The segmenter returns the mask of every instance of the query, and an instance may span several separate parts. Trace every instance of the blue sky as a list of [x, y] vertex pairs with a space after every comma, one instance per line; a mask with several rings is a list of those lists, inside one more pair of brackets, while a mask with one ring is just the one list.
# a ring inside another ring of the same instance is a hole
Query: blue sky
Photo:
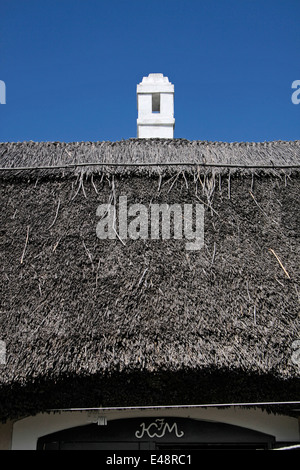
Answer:
[[193, 140], [238, 141], [300, 140], [300, 106], [292, 103], [292, 82], [300, 79], [300, 0], [43, 0], [0, 0], [0, 79], [6, 83], [6, 105], [0, 105], [0, 141], [115, 141], [136, 137], [136, 86], [148, 73], [164, 73], [175, 86], [175, 137]]

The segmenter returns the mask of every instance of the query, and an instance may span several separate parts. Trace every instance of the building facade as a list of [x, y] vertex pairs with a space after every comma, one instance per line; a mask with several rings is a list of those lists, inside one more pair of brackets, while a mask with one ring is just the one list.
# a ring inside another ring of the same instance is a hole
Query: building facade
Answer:
[[[279, 448], [299, 445], [299, 292], [299, 142], [238, 143], [234, 144], [172, 139], [132, 139], [113, 143], [0, 143], [2, 159], [1, 178], [1, 317], [0, 446], [5, 449], [45, 449], [90, 448], [109, 449]], [[161, 210], [159, 231], [153, 230], [153, 206]], [[185, 208], [191, 209], [193, 225], [187, 229]]]

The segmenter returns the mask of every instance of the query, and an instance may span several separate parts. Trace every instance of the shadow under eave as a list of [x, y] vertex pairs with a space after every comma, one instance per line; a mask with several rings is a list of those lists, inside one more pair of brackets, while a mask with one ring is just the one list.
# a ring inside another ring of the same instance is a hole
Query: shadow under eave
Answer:
[[199, 372], [195, 371], [180, 371], [176, 372], [166, 371], [152, 372], [137, 371], [124, 373], [113, 373], [107, 376], [91, 375], [83, 377], [73, 376], [56, 379], [41, 378], [24, 386], [17, 384], [11, 386], [7, 385], [2, 389], [1, 398], [0, 419], [5, 420], [9, 417], [18, 418], [47, 411], [74, 408], [97, 408], [160, 407], [202, 405], [226, 405], [257, 406], [273, 413], [281, 413], [293, 416], [296, 406], [289, 402], [296, 402], [299, 395], [300, 383], [299, 378], [285, 380], [269, 375], [246, 374], [237, 370], [216, 371], [208, 370]]

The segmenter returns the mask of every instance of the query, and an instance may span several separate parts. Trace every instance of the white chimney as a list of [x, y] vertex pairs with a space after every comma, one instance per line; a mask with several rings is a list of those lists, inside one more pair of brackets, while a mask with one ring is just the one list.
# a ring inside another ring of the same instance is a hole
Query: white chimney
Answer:
[[137, 85], [137, 104], [138, 108], [137, 131], [137, 138], [174, 138], [174, 133], [175, 120], [174, 117], [174, 85], [169, 82], [168, 77], [164, 77], [162, 73], [153, 73], [143, 78], [142, 82]]

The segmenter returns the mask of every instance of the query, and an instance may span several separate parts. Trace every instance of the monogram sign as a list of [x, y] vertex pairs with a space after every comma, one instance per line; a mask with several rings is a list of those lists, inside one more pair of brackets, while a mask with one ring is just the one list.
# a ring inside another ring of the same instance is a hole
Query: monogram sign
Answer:
[[155, 438], [153, 437], [159, 438], [164, 437], [166, 433], [170, 433], [170, 435], [173, 431], [177, 438], [183, 437], [184, 432], [178, 430], [177, 423], [175, 422], [171, 425], [163, 419], [157, 419], [149, 424], [147, 427], [143, 421], [140, 425], [140, 430], [135, 431], [135, 437], [139, 439], [144, 437], [146, 434], [150, 438]]

